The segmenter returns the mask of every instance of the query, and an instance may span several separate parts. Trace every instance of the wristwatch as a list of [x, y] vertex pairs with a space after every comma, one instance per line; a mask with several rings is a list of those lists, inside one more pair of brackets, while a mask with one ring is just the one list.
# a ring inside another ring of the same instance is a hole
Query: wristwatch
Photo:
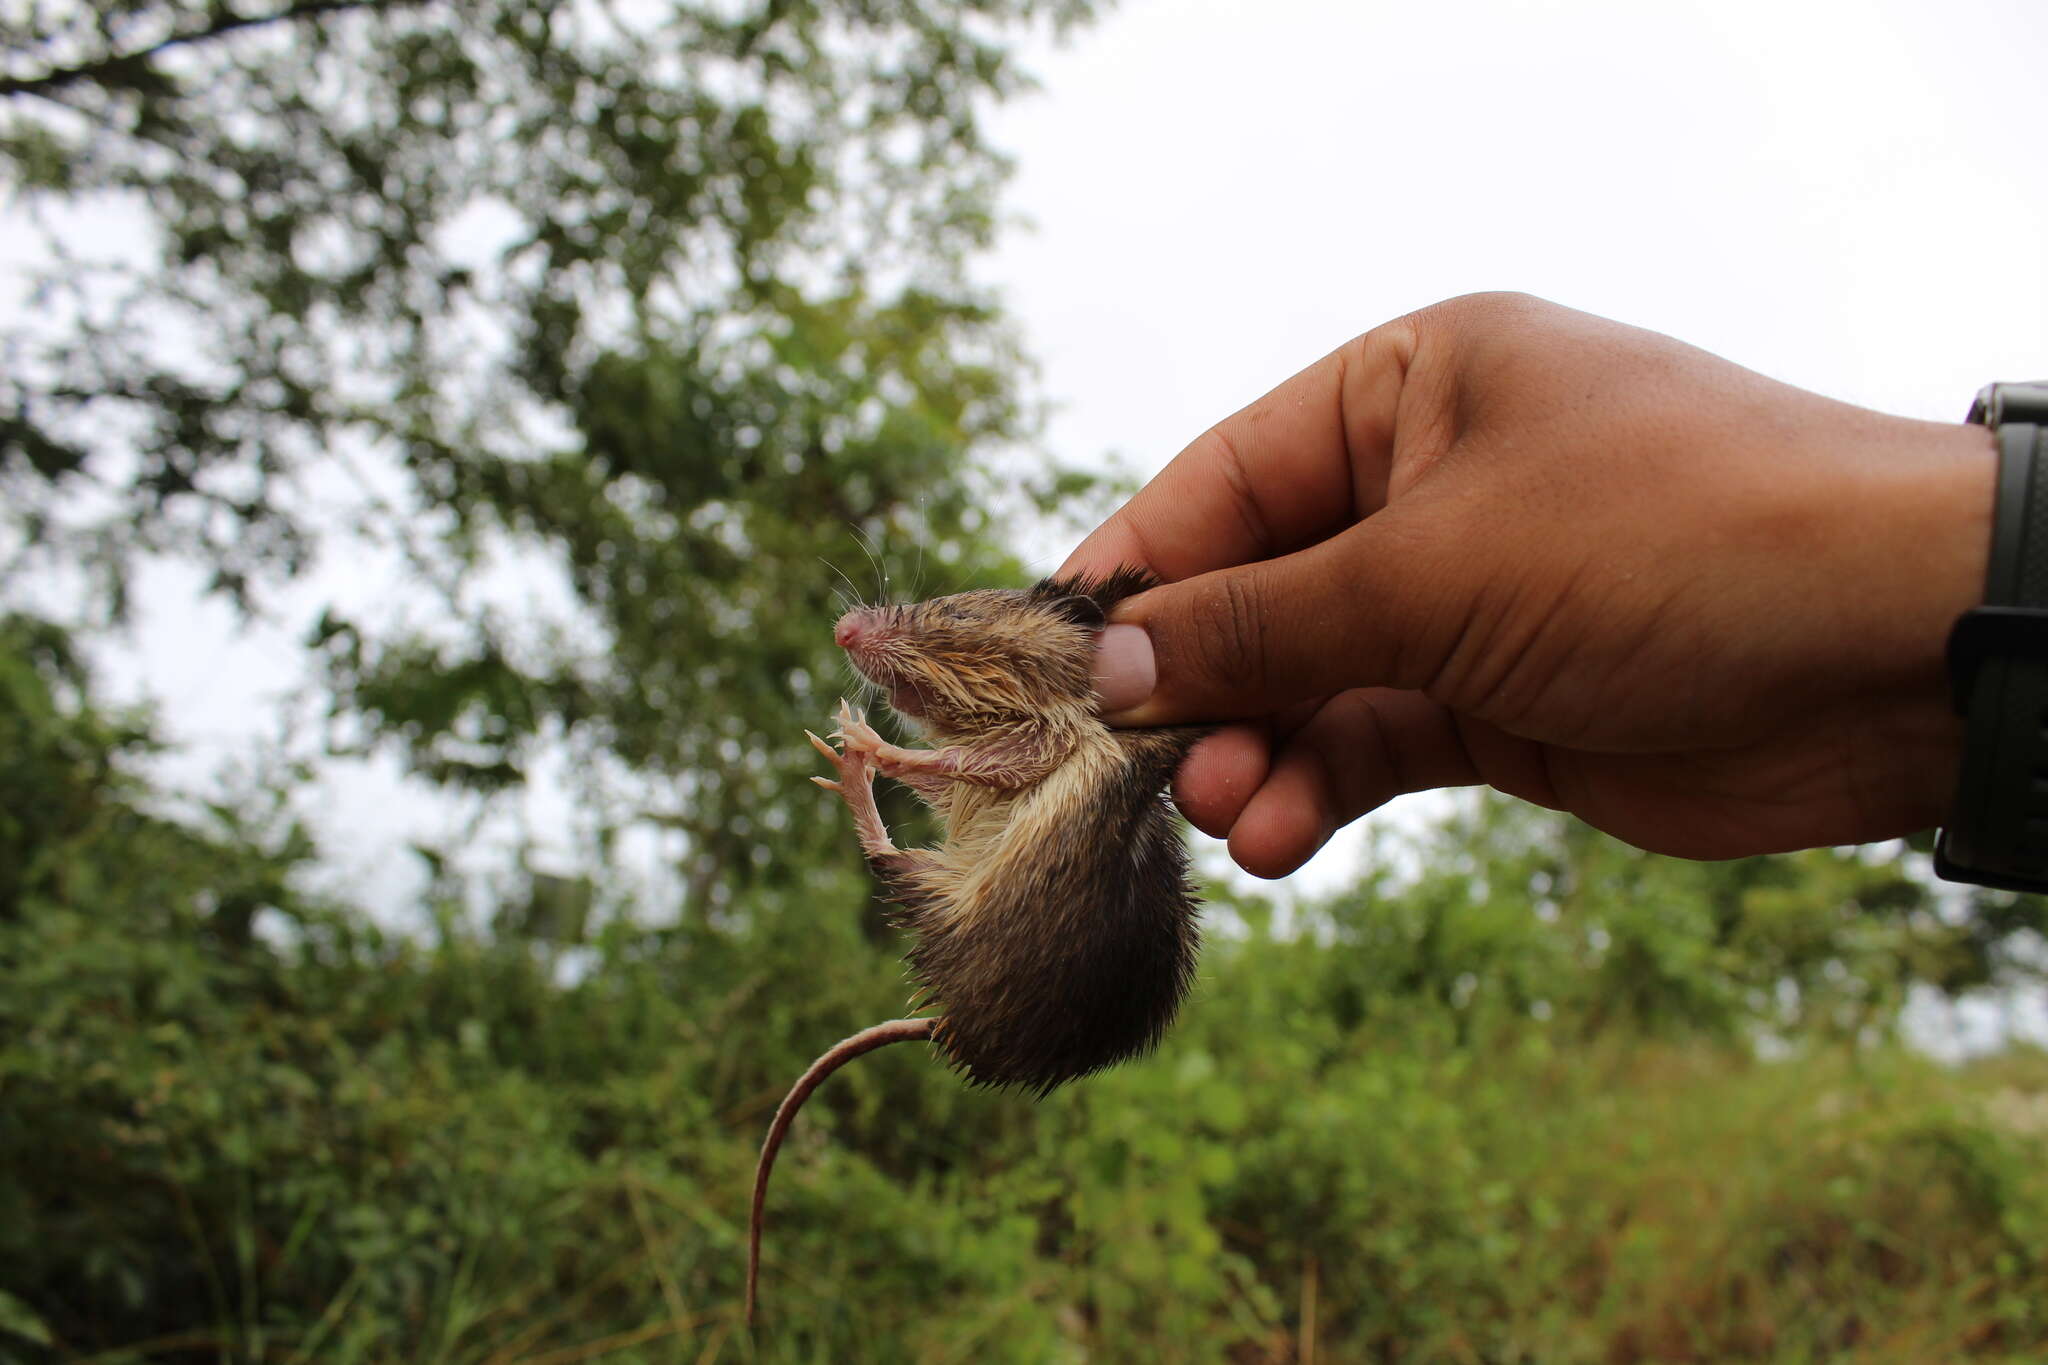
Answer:
[[1944, 879], [2018, 891], [2048, 891], [2048, 382], [1990, 384], [1978, 394], [1966, 420], [1993, 428], [1999, 453], [1996, 495], [1984, 604], [1959, 617], [1948, 639], [1947, 666], [1953, 703], [1966, 724], [1963, 760], [1954, 808], [1935, 845], [1935, 871]]

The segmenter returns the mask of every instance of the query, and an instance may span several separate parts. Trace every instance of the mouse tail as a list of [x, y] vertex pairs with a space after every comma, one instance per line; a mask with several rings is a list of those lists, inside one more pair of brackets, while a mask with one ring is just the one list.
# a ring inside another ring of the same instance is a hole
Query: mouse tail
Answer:
[[811, 1093], [827, 1078], [851, 1060], [888, 1044], [931, 1039], [942, 1020], [935, 1018], [898, 1019], [875, 1025], [841, 1041], [817, 1059], [801, 1076], [778, 1107], [761, 1150], [752, 1196], [749, 1230], [749, 1246], [745, 1293], [745, 1314], [748, 1327], [753, 1326], [766, 1190], [779, 1148], [796, 1115]]

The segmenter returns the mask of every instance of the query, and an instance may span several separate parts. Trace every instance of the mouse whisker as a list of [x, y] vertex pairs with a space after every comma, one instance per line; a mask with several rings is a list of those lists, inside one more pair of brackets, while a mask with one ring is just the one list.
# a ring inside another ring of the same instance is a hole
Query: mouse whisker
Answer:
[[923, 576], [926, 549], [930, 538], [930, 522], [927, 498], [920, 494], [916, 504], [918, 521], [917, 532], [917, 556], [913, 570], [909, 597], [914, 601], [922, 600]]
[[835, 563], [823, 556], [819, 556], [819, 561], [834, 572], [846, 585], [847, 595], [840, 595], [835, 588], [835, 594], [848, 611], [860, 605], [858, 587], [848, 575]]
[[864, 528], [856, 525], [853, 529], [858, 542], [866, 555], [875, 574], [878, 587], [876, 601], [878, 605], [892, 605], [889, 590], [889, 579], [879, 547], [879, 541], [871, 538]]

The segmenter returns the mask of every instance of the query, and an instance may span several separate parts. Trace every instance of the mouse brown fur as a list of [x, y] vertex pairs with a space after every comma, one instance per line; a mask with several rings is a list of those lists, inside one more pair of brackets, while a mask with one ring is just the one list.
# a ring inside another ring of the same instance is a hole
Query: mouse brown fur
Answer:
[[[1151, 1049], [1167, 1029], [1192, 983], [1198, 950], [1196, 910], [1180, 828], [1162, 793], [1203, 727], [1112, 731], [1093, 712], [1094, 645], [1110, 608], [1153, 582], [1140, 571], [1122, 570], [1105, 578], [1048, 579], [1028, 589], [975, 590], [916, 604], [856, 608], [841, 618], [834, 635], [862, 675], [887, 693], [891, 708], [921, 722], [935, 745], [911, 750], [888, 743], [842, 702], [836, 748], [811, 735], [839, 776], [814, 779], [846, 801], [870, 866], [914, 942], [906, 958], [920, 990], [912, 1009], [940, 1014], [880, 1024], [840, 1043], [813, 1064], [779, 1108], [761, 1155], [750, 1229], [747, 1312], [752, 1321], [765, 1186], [782, 1136], [809, 1092], [850, 1058], [892, 1042], [926, 1038], [971, 1084], [1021, 1088], [1037, 1095]], [[898, 849], [890, 839], [872, 799], [876, 772], [908, 784], [935, 811], [946, 833], [933, 849]]]

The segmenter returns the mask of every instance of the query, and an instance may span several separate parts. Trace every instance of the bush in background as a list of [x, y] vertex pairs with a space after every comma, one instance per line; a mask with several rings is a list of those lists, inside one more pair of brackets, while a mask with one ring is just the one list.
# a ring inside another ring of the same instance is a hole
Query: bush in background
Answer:
[[[1269, 906], [1223, 894], [1197, 997], [1158, 1056], [1059, 1092], [1042, 1103], [970, 1091], [915, 1048], [854, 1065], [820, 1093], [795, 1131], [771, 1198], [762, 1326], [750, 1343], [738, 1318], [745, 1207], [754, 1155], [770, 1109], [826, 1042], [890, 1012], [900, 971], [861, 931], [860, 900], [821, 906], [802, 932], [635, 929], [622, 919], [574, 946], [467, 928], [450, 898], [420, 909], [433, 931], [394, 937], [365, 928], [361, 913], [294, 893], [291, 871], [313, 851], [289, 822], [222, 809], [168, 816], [123, 760], [145, 728], [97, 713], [60, 637], [15, 623], [0, 660], [7, 899], [0, 903], [0, 1353], [19, 1360], [670, 1361], [675, 1359], [1616, 1361], [2025, 1359], [2046, 1347], [2048, 1058], [2018, 1050], [1953, 1070], [1903, 1051], [1884, 1036], [1896, 1002], [1859, 961], [1853, 991], [1823, 964], [1862, 944], [1882, 963], [1943, 925], [1885, 909], [1916, 884], [1894, 863], [1826, 853], [1721, 868], [1661, 863], [1546, 819], [1482, 806], [1424, 859], [1436, 871], [1299, 910], [1279, 933]], [[1799, 945], [1834, 936], [1810, 989], [1761, 989], [1799, 976]], [[1643, 907], [1723, 904], [1726, 914], [1651, 914]], [[1759, 1061], [1748, 1040], [1760, 1030], [1783, 1055]]]

